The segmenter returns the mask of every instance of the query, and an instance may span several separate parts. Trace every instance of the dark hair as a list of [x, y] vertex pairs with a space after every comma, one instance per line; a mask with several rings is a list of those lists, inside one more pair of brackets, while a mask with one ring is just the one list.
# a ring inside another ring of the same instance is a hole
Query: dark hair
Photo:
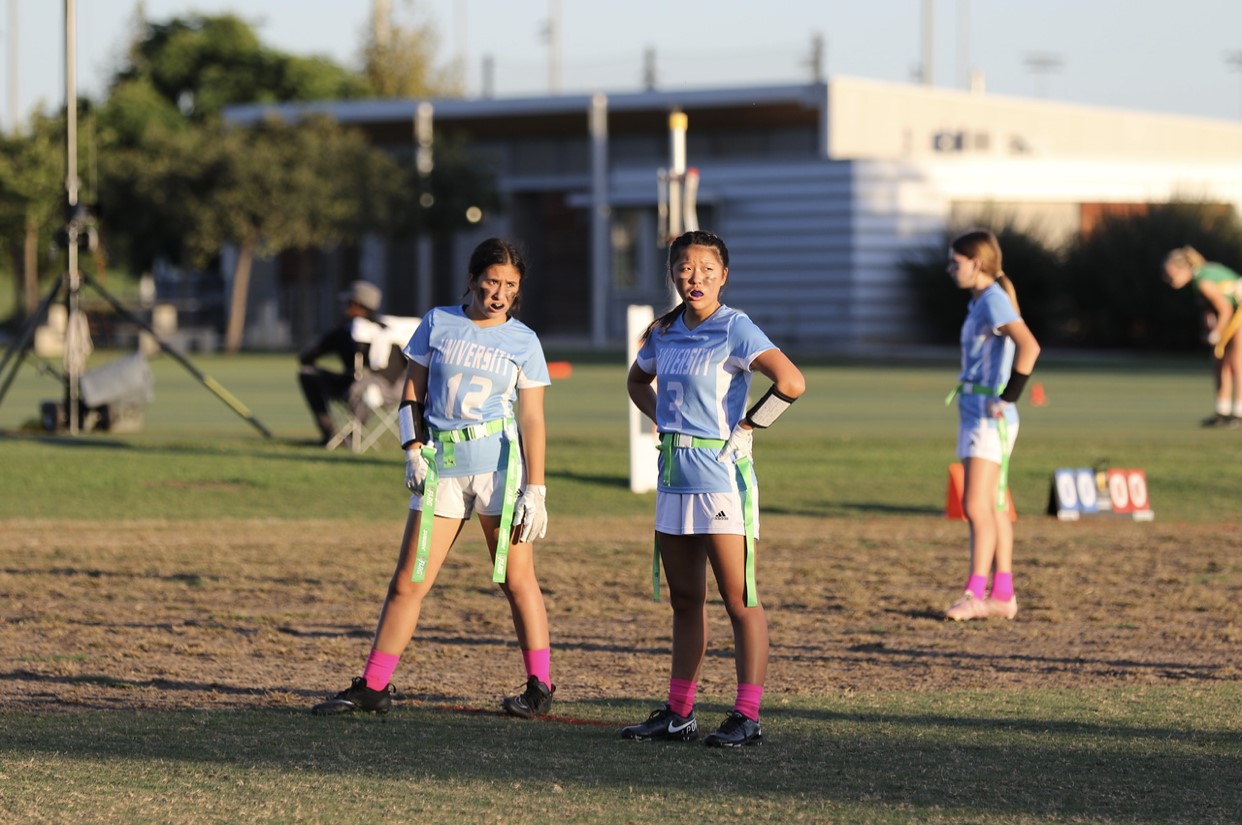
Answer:
[[[705, 246], [715, 249], [725, 269], [729, 267], [729, 252], [722, 238], [714, 233], [702, 230], [693, 230], [684, 233], [675, 239], [669, 246], [667, 270], [671, 278], [673, 267], [683, 253], [689, 246]], [[640, 336], [640, 342], [646, 342], [654, 330], [659, 329], [662, 335], [685, 310], [684, 302], [679, 302], [676, 306], [656, 319]]]
[[[518, 271], [521, 281], [524, 281], [526, 273], [526, 264], [520, 253], [514, 245], [497, 238], [489, 238], [479, 243], [472, 252], [468, 266], [469, 279], [472, 281], [482, 276], [489, 267], [496, 265], [510, 265]], [[520, 288], [508, 313], [510, 317], [516, 315], [520, 305], [521, 292]], [[469, 287], [464, 295], [470, 294]]]

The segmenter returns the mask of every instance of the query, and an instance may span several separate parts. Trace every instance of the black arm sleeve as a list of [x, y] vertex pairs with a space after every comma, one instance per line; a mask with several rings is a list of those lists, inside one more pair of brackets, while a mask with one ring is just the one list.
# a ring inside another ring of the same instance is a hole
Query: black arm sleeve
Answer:
[[1014, 403], [1018, 401], [1031, 374], [1023, 374], [1015, 370], [1011, 375], [1009, 380], [1004, 390], [1000, 396], [1000, 400], [1010, 403]]

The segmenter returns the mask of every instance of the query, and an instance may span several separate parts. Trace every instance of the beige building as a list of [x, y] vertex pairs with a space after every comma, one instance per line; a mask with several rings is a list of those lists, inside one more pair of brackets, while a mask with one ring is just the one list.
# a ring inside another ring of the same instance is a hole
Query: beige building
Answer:
[[[734, 260], [727, 302], [748, 312], [782, 346], [798, 352], [843, 354], [912, 341], [914, 308], [905, 299], [904, 261], [944, 242], [946, 229], [991, 218], [1008, 218], [1053, 240], [1089, 229], [1099, 215], [1172, 199], [1197, 199], [1242, 207], [1242, 123], [1125, 111], [836, 77], [825, 84], [508, 99], [343, 102], [312, 107], [366, 129], [377, 142], [398, 153], [412, 153], [419, 107], [435, 135], [463, 139], [495, 174], [505, 208], [452, 239], [371, 239], [358, 250], [325, 258], [326, 280], [367, 277], [384, 286], [393, 312], [420, 315], [432, 304], [455, 299], [464, 281], [465, 260], [476, 241], [493, 234], [515, 239], [525, 248], [533, 277], [527, 319], [546, 339], [612, 348], [624, 344], [626, 305], [668, 301], [658, 229], [658, 172], [670, 165], [669, 112], [687, 114], [686, 163], [699, 171], [698, 221], [725, 237]], [[308, 303], [259, 273], [253, 314], [290, 323], [295, 337], [334, 312], [330, 288], [300, 317], [292, 309]], [[271, 109], [248, 105], [228, 112], [234, 122], [250, 121]], [[292, 117], [312, 106], [282, 106], [277, 110]]]

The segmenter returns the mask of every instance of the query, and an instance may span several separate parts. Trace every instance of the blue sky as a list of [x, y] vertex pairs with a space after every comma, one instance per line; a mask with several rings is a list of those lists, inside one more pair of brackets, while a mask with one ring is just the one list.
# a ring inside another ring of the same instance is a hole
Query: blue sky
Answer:
[[[495, 95], [545, 94], [556, 77], [562, 91], [630, 91], [640, 87], [645, 51], [654, 52], [657, 84], [661, 88], [800, 82], [808, 78], [812, 38], [818, 34], [825, 40], [827, 73], [910, 82], [922, 61], [925, 7], [933, 8], [933, 77], [936, 85], [964, 89], [972, 71], [981, 72], [989, 93], [1242, 121], [1242, 0], [844, 0], [413, 0], [390, 0], [400, 18], [432, 22], [439, 34], [441, 60], [460, 59], [466, 68], [469, 94], [480, 93], [485, 58], [491, 60]], [[354, 65], [372, 4], [366, 0], [145, 0], [147, 17], [160, 21], [178, 15], [232, 11], [254, 23], [263, 41], [286, 52], [323, 55]], [[64, 99], [63, 0], [3, 0], [4, 104], [0, 114], [7, 129], [15, 103], [21, 118], [39, 103], [58, 107]], [[76, 0], [78, 81], [82, 93], [99, 95], [122, 58], [137, 0]], [[10, 96], [9, 7], [18, 4], [17, 99]], [[545, 26], [560, 7], [559, 72], [554, 72]], [[1042, 60], [1050, 69], [1040, 72], [1033, 67]]]

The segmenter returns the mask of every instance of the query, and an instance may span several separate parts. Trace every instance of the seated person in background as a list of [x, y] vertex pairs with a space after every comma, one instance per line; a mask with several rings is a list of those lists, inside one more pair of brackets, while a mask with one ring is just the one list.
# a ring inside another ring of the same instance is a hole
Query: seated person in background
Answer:
[[[373, 284], [359, 280], [339, 296], [346, 302], [342, 322], [325, 333], [318, 339], [299, 353], [299, 384], [320, 431], [321, 443], [326, 444], [334, 435], [335, 425], [328, 406], [332, 400], [342, 401], [356, 408], [363, 388], [354, 386], [365, 373], [359, 375], [357, 360], [361, 355], [363, 368], [369, 368], [368, 357], [369, 347], [354, 338], [355, 321], [383, 326], [377, 314], [382, 298], [381, 290]], [[336, 355], [340, 360], [344, 371], [335, 372], [317, 366], [316, 362], [325, 355]]]

